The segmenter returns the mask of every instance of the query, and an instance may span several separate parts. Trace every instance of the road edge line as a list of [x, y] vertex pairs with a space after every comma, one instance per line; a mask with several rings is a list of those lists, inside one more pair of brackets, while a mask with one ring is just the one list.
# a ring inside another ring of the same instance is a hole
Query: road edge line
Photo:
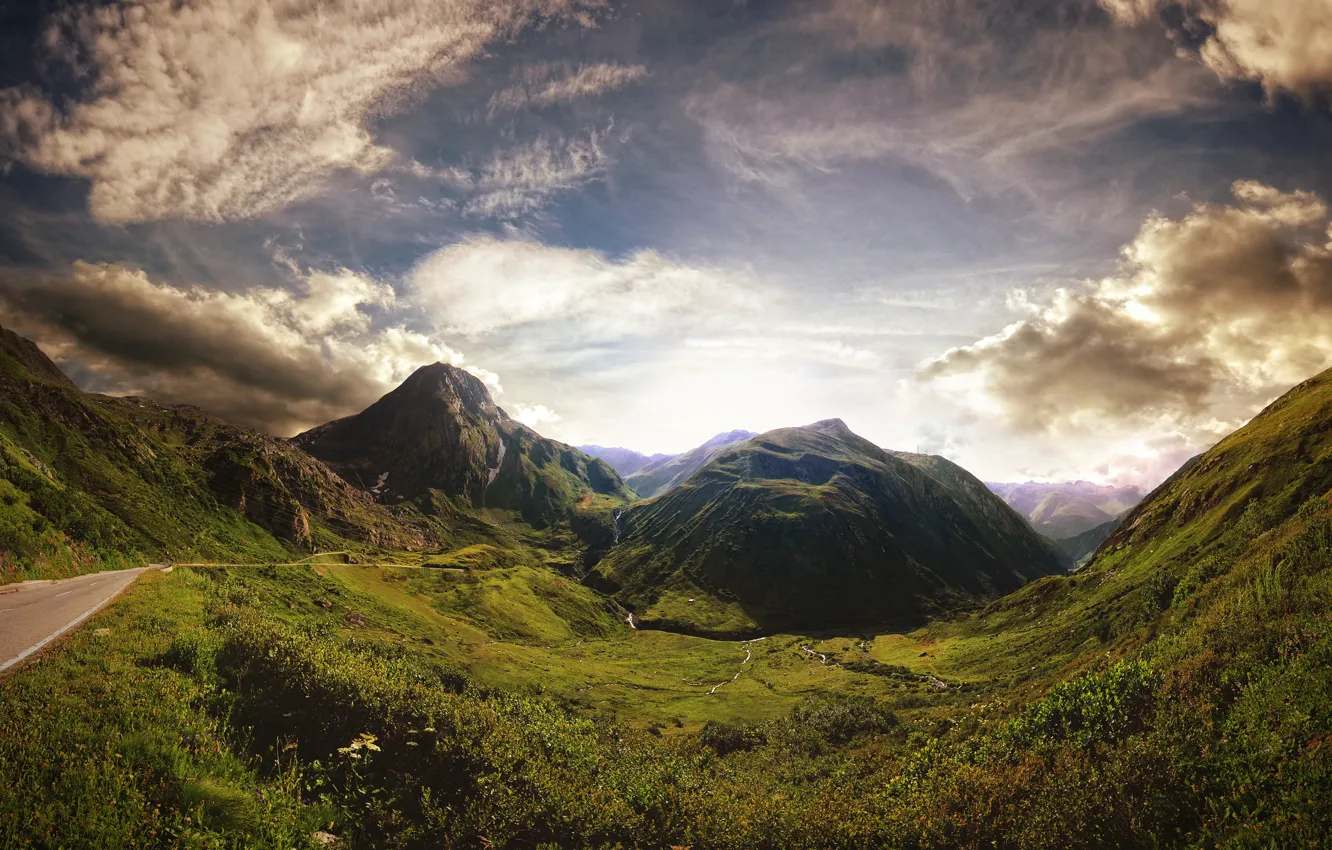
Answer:
[[0, 663], [0, 673], [10, 669], [44, 648], [56, 639], [83, 622], [112, 601], [137, 580], [138, 573], [127, 582], [106, 598], [61, 628], [7, 662]]

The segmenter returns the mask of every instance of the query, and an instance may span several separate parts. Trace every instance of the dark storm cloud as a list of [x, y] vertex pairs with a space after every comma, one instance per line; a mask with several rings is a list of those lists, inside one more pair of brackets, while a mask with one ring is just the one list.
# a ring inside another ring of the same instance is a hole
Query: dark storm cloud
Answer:
[[418, 365], [441, 359], [460, 360], [456, 353], [429, 338], [399, 326], [374, 329], [368, 311], [393, 305], [393, 290], [346, 271], [306, 274], [295, 291], [256, 288], [239, 294], [180, 288], [154, 282], [143, 272], [113, 265], [75, 264], [70, 275], [32, 280], [0, 290], [7, 325], [36, 338], [62, 361], [72, 361], [95, 390], [149, 394], [165, 401], [196, 404], [238, 422], [281, 434], [362, 409]]

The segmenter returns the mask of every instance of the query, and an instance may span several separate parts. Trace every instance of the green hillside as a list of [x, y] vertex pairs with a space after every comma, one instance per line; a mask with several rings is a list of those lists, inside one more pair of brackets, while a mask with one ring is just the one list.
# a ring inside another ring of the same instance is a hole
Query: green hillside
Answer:
[[[866, 848], [1319, 848], [1332, 842], [1332, 624], [1332, 372], [1302, 385], [1151, 494], [1082, 572], [1038, 579], [984, 607], [904, 633], [774, 634], [741, 643], [628, 627], [608, 599], [514, 551], [479, 544], [428, 557], [400, 556], [405, 567], [335, 565], [185, 570], [147, 576], [42, 664], [0, 682], [0, 845], [24, 848], [98, 845], [106, 834], [137, 837], [113, 846], [264, 848], [644, 848], [859, 850]], [[750, 476], [735, 487], [762, 487], [754, 472], [783, 472], [783, 491], [832, 485], [837, 476], [873, 481], [861, 441], [828, 426], [772, 433], [714, 466]], [[885, 454], [899, 479], [950, 501], [975, 482], [945, 461]], [[631, 510], [644, 512], [689, 492], [692, 484]]]
[[108, 397], [82, 393], [31, 343], [5, 330], [0, 333], [0, 580], [71, 574], [110, 566], [136, 565], [151, 559], [282, 559], [319, 549], [418, 548], [436, 541], [439, 529], [423, 519], [383, 508], [294, 447], [252, 431], [224, 423], [195, 408], [163, 406], [145, 399]]
[[852, 433], [838, 419], [810, 426], [768, 432], [722, 454], [680, 486], [624, 512], [620, 541], [597, 569], [592, 581], [633, 609], [643, 625], [700, 633], [743, 634], [794, 628], [827, 629], [918, 622], [927, 615], [996, 596], [1027, 581], [1062, 570], [1061, 557], [980, 482], [943, 459], [890, 454]]

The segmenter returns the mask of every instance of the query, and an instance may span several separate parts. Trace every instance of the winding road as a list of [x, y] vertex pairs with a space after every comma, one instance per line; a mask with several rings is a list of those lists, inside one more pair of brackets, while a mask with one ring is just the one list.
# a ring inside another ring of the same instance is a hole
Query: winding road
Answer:
[[76, 627], [103, 607], [147, 569], [162, 569], [158, 564], [143, 568], [90, 574], [58, 581], [38, 581], [0, 587], [0, 671], [5, 671], [39, 652], [65, 633]]

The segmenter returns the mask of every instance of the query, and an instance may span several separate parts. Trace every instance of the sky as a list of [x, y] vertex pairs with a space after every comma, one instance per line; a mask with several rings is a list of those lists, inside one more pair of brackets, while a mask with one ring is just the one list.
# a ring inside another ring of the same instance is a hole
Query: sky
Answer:
[[793, 0], [453, 0], [194, 0], [127, 0], [117, 3], [12, 3], [0, 8], [0, 323], [36, 340], [83, 389], [199, 405], [233, 421], [284, 436], [362, 409], [426, 362], [450, 361], [483, 378], [509, 414], [556, 440], [676, 453], [729, 429], [763, 430], [836, 417], [881, 446], [943, 454], [988, 480], [1088, 480], [1150, 487], [1300, 381], [1332, 365], [1332, 109], [1332, 0]]

